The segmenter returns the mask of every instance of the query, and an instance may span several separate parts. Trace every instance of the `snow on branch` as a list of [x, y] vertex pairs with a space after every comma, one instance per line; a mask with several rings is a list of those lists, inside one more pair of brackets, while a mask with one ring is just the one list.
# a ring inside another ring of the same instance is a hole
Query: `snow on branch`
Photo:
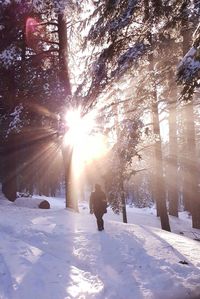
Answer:
[[193, 44], [189, 51], [188, 51], [179, 64], [177, 68], [177, 70], [176, 79], [178, 84], [183, 84], [183, 89], [181, 93], [181, 98], [183, 98], [186, 100], [190, 100], [194, 92], [196, 86], [198, 86], [200, 77], [200, 24], [199, 24], [193, 35]]
[[6, 137], [8, 137], [8, 136], [12, 131], [19, 132], [20, 132], [20, 130], [23, 126], [23, 121], [22, 123], [21, 116], [23, 111], [23, 107], [22, 104], [19, 104], [19, 105], [15, 107], [14, 112], [11, 113], [10, 116], [12, 119], [9, 125], [9, 128], [8, 128]]
[[128, 1], [127, 7], [126, 8], [119, 17], [107, 23], [106, 29], [109, 31], [109, 30], [113, 31], [122, 29], [127, 26], [130, 22], [130, 20], [133, 14], [134, 10], [136, 7], [138, 1], [136, 0], [134, 1]]
[[6, 6], [11, 4], [11, 0], [0, 0], [0, 6]]
[[132, 47], [131, 47], [123, 54], [119, 57], [118, 62], [118, 66], [112, 73], [113, 76], [117, 76], [121, 75], [129, 69], [133, 63], [137, 62], [138, 59], [146, 52], [147, 48], [143, 43], [137, 43]]
[[177, 71], [177, 77], [178, 83], [185, 83], [190, 82], [196, 77], [199, 75], [198, 73], [200, 69], [200, 47], [196, 48], [193, 46], [187, 53], [182, 60], [178, 66]]
[[16, 47], [15, 46], [11, 46], [1, 52], [0, 53], [0, 63], [7, 69], [17, 60], [18, 56], [18, 51]]
[[101, 39], [101, 38], [106, 36], [104, 32], [107, 32], [112, 35], [113, 34], [118, 34], [118, 31], [122, 30], [128, 26], [131, 22], [135, 10], [138, 6], [138, 0], [128, 0], [118, 1], [114, 0], [116, 1], [108, 1], [108, 2], [105, 6], [101, 5], [101, 9], [97, 8], [97, 10], [100, 14], [99, 18], [98, 19], [94, 25], [92, 26], [88, 36], [90, 40], [96, 41]]

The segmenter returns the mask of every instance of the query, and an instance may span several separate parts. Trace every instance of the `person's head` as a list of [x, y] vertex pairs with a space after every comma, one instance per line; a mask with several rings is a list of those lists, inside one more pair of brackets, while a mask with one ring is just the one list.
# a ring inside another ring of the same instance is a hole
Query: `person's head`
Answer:
[[100, 184], [95, 184], [95, 191], [101, 190], [101, 188]]

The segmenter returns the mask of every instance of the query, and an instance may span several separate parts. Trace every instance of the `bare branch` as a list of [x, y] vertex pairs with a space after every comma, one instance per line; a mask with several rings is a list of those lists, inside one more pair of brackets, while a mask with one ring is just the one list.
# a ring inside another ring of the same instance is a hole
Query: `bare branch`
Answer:
[[26, 55], [30, 58], [29, 59], [42, 55], [43, 55], [47, 53], [56, 52], [58, 53], [60, 51], [57, 49], [48, 49], [50, 50], [43, 51], [39, 53], [32, 55]]

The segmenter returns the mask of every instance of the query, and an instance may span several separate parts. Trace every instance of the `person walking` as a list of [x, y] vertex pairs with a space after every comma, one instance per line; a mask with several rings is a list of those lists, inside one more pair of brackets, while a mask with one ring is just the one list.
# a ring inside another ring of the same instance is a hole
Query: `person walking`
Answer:
[[104, 213], [107, 213], [107, 205], [106, 196], [104, 192], [102, 190], [100, 185], [99, 184], [95, 184], [95, 191], [91, 193], [90, 200], [90, 213], [95, 215], [97, 223], [98, 230], [100, 231], [104, 230], [104, 224], [103, 217]]

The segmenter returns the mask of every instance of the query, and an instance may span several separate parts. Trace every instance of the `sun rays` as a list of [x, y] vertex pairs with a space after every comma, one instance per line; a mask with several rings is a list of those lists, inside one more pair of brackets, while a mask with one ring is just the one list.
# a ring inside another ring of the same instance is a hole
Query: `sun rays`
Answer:
[[[20, 192], [26, 192], [28, 189], [31, 193], [49, 195], [54, 195], [53, 190], [60, 189], [65, 177], [66, 199], [69, 193], [68, 189], [70, 190], [72, 201], [77, 202], [80, 197], [80, 193], [83, 188], [97, 176], [102, 177], [101, 168], [98, 164], [103, 164], [102, 159], [109, 150], [107, 139], [100, 131], [95, 121], [97, 113], [92, 112], [82, 116], [81, 109], [69, 109], [65, 117], [60, 117], [43, 106], [38, 104], [37, 106], [29, 104], [29, 109], [43, 118], [43, 122], [41, 122], [41, 126], [33, 127], [24, 127], [17, 141], [16, 145], [12, 144], [10, 150], [7, 154], [7, 159], [11, 160], [11, 157], [18, 157], [16, 164], [16, 171], [9, 174], [6, 180], [10, 180], [17, 177], [17, 187]], [[69, 173], [70, 178], [66, 180]], [[60, 123], [63, 130], [60, 130]]]
[[100, 133], [94, 133], [93, 130], [95, 127], [95, 114], [93, 113], [87, 115], [81, 118], [80, 109], [75, 110], [70, 110], [66, 115], [66, 120], [68, 129], [64, 136], [63, 141], [65, 146], [73, 147], [73, 158], [72, 156], [73, 164], [73, 170], [77, 177], [83, 170], [85, 164], [89, 164], [93, 161], [99, 159], [104, 156], [108, 149], [106, 142], [105, 136]]

